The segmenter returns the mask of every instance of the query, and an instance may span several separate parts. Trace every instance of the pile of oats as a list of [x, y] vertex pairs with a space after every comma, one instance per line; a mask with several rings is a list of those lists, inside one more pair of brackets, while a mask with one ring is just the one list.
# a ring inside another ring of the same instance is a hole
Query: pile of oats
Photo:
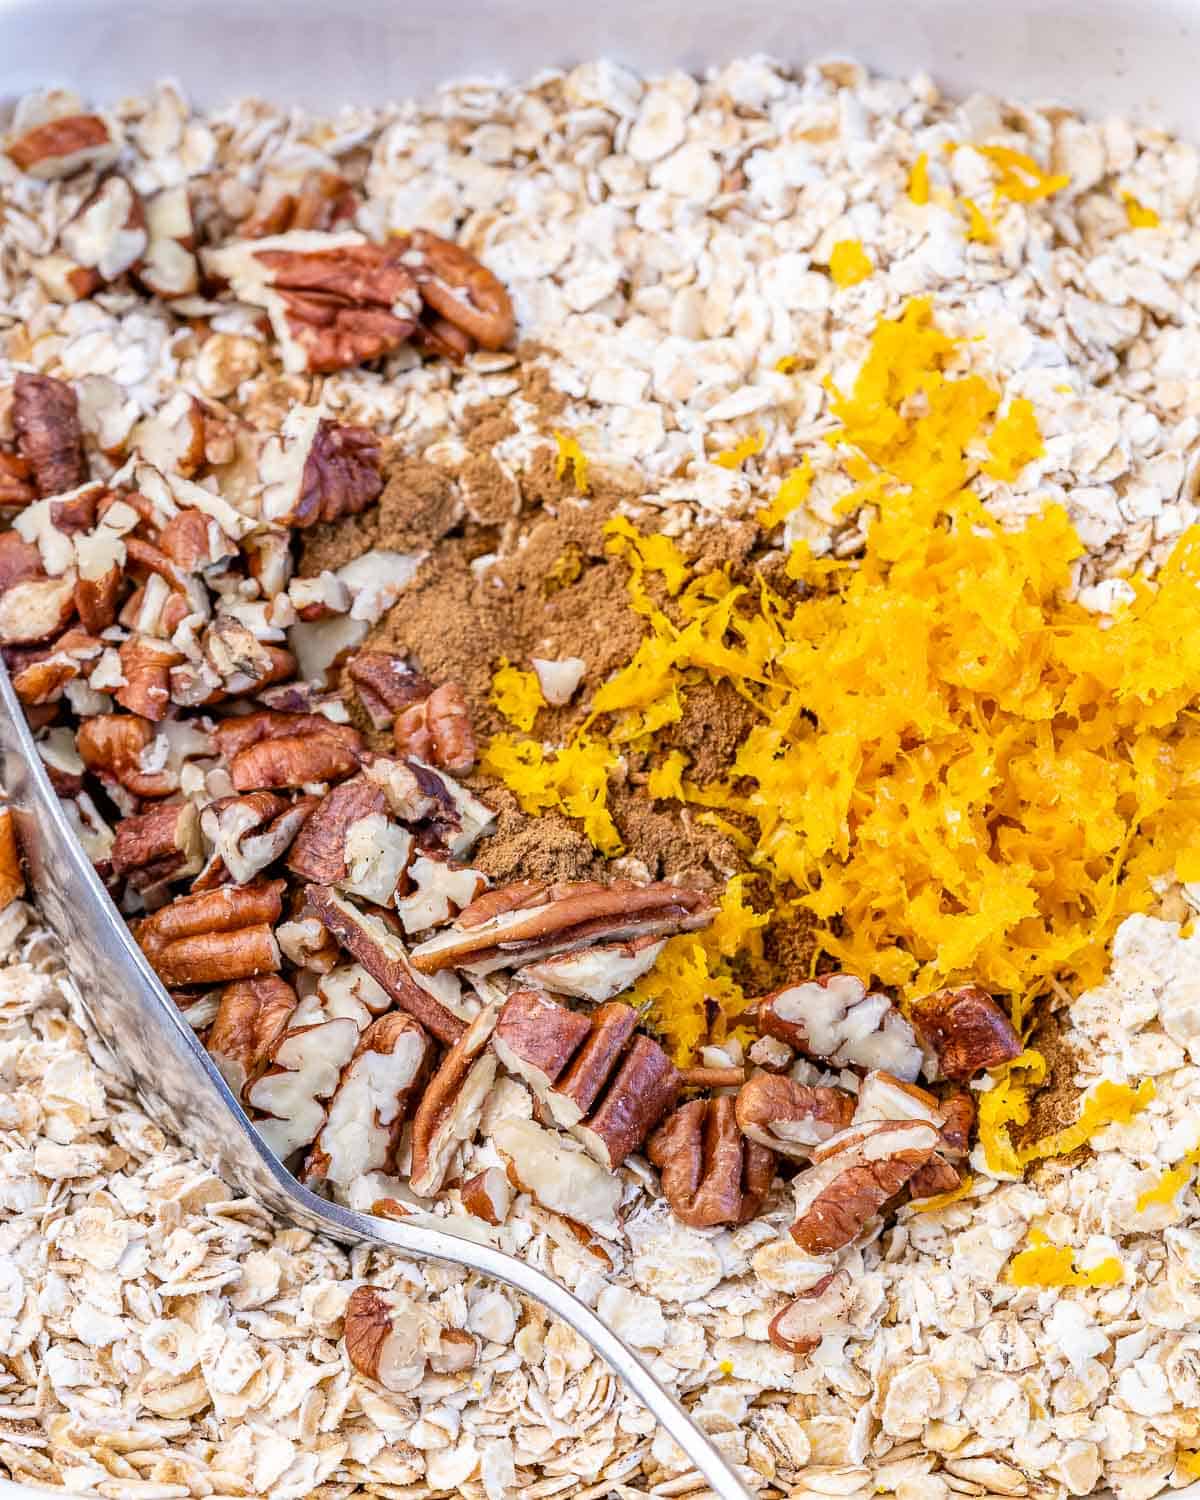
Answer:
[[[512, 293], [525, 354], [567, 398], [561, 426], [670, 533], [748, 520], [804, 446], [818, 469], [809, 507], [788, 524], [818, 550], [853, 551], [860, 523], [837, 508], [848, 481], [815, 440], [833, 427], [826, 377], [845, 386], [879, 317], [928, 292], [980, 371], [1033, 403], [1046, 451], [1011, 484], [981, 479], [996, 514], [1017, 521], [1050, 498], [1063, 502], [1089, 550], [1078, 569], [1081, 598], [1106, 609], [1191, 521], [1200, 412], [1196, 150], [1157, 132], [979, 97], [946, 102], [928, 79], [880, 80], [847, 63], [789, 72], [749, 59], [697, 80], [680, 74], [646, 82], [607, 62], [542, 75], [521, 88], [459, 83], [431, 100], [317, 120], [256, 101], [196, 114], [171, 85], [118, 107], [133, 186], [146, 195], [187, 184], [197, 225], [217, 242], [314, 172], [339, 173], [365, 194], [357, 223], [371, 237], [419, 224], [469, 245]], [[681, 1456], [573, 1333], [467, 1273], [335, 1245], [269, 1221], [146, 1120], [101, 1041], [86, 1035], [55, 949], [24, 907], [8, 908], [0, 986], [0, 1460], [13, 1476], [124, 1497], [486, 1497], [690, 1495], [701, 1486]], [[1069, 1006], [1065, 1039], [1079, 1057], [1079, 1082], [1154, 1078], [1158, 1097], [1130, 1123], [1105, 1128], [1083, 1163], [1042, 1165], [1029, 1183], [998, 1181], [978, 1159], [971, 1196], [935, 1212], [913, 1212], [838, 1255], [856, 1290], [845, 1329], [799, 1360], [768, 1342], [771, 1315], [830, 1268], [789, 1241], [786, 1191], [742, 1229], [699, 1232], [675, 1222], [641, 1166], [625, 1173], [625, 1247], [611, 1265], [527, 1199], [511, 1232], [514, 1247], [562, 1279], [638, 1347], [763, 1494], [810, 1496], [1086, 1495], [1106, 1483], [1124, 1500], [1188, 1484], [1200, 1427], [1200, 1201], [1189, 1181], [1167, 1202], [1137, 1204], [1198, 1145], [1200, 940], [1159, 919], [1133, 918], [1119, 932], [1110, 982]], [[473, 353], [461, 369], [402, 350], [378, 369], [314, 378], [284, 372], [258, 313], [192, 293], [169, 303], [114, 289], [72, 302], [55, 253], [96, 181], [87, 174], [41, 184], [0, 156], [0, 387], [27, 369], [73, 381], [92, 455], [120, 450], [135, 424], [186, 388], [264, 427], [317, 395], [340, 421], [367, 423], [456, 476], [468, 411], [499, 399], [515, 425], [493, 452], [518, 489], [547, 442], [508, 353]], [[479, 1355], [468, 1371], [418, 1373], [406, 1391], [387, 1391], [352, 1370], [341, 1333], [348, 1296], [366, 1279], [395, 1292], [416, 1319], [472, 1335]], [[1040, 1290], [1006, 1285], [1001, 1273], [1035, 1224], [1091, 1265], [1114, 1255], [1124, 1270], [1119, 1285]], [[964, 201], [988, 202], [992, 169], [971, 143], [1010, 144], [1071, 181], [1044, 201], [997, 203], [987, 235], [970, 239]], [[874, 271], [842, 288], [828, 274], [834, 245], [857, 240]], [[764, 444], [738, 468], [711, 460], [761, 428]], [[525, 1108], [506, 1079], [493, 1106], [497, 1120]], [[930, 201], [913, 202], [911, 173], [925, 154]]]

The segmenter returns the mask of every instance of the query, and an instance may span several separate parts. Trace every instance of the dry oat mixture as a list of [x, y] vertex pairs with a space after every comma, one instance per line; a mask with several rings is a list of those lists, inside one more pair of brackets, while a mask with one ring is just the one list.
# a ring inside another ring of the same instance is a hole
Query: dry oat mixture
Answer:
[[[385, 439], [388, 482], [377, 508], [306, 534], [303, 574], [340, 569], [375, 545], [410, 558], [411, 583], [391, 612], [375, 602], [370, 640], [463, 685], [482, 739], [512, 731], [492, 684], [501, 657], [582, 660], [583, 694], [537, 720], [547, 745], [579, 733], [591, 695], [636, 652], [645, 624], [606, 545], [615, 516], [678, 540], [693, 572], [783, 568], [783, 544], [806, 540], [815, 558], [856, 555], [872, 510], [839, 506], [854, 486], [833, 443], [835, 390], [849, 390], [881, 323], [927, 295], [961, 362], [1028, 409], [1037, 440], [976, 476], [988, 512], [1011, 526], [1060, 502], [1085, 545], [1071, 589], [1090, 610], [1112, 609], [1194, 520], [1200, 352], [1195, 286], [1200, 155], [1158, 131], [983, 98], [947, 102], [928, 79], [879, 80], [846, 63], [789, 72], [750, 59], [707, 76], [642, 80], [606, 62], [545, 74], [518, 89], [463, 82], [427, 102], [318, 120], [255, 101], [203, 116], [168, 86], [119, 107], [129, 182], [148, 199], [186, 184], [197, 231], [218, 244], [257, 215], [261, 233], [288, 229], [277, 200], [324, 172], [355, 189], [358, 227], [374, 237], [417, 224], [469, 246], [511, 292], [520, 336], [515, 352], [470, 352], [461, 366], [405, 349], [378, 366], [316, 377], [285, 367], [259, 309], [70, 283], [88, 247], [68, 229], [97, 184], [93, 173], [38, 183], [0, 155], [0, 390], [22, 369], [73, 381], [90, 455], [119, 455], [135, 426], [184, 390], [266, 430], [306, 401]], [[270, 1222], [143, 1117], [101, 1042], [85, 1033], [52, 943], [19, 900], [5, 908], [0, 996], [0, 1462], [13, 1477], [125, 1496], [679, 1496], [701, 1488], [681, 1456], [575, 1336], [514, 1296], [456, 1271], [341, 1247]], [[835, 1257], [853, 1287], [836, 1328], [801, 1358], [769, 1341], [771, 1317], [830, 1270], [787, 1237], [791, 1197], [780, 1189], [739, 1229], [689, 1230], [673, 1217], [642, 1164], [624, 1170], [624, 1239], [598, 1256], [556, 1215], [524, 1196], [501, 1241], [551, 1270], [644, 1352], [760, 1492], [803, 1496], [1086, 1495], [1106, 1483], [1124, 1500], [1189, 1486], [1200, 1465], [1200, 1205], [1192, 1180], [1200, 1052], [1200, 938], [1180, 927], [1196, 888], [1184, 884], [1120, 926], [1107, 979], [1060, 1003], [1042, 1046], [1069, 1098], [1030, 1128], [1055, 1129], [1100, 1078], [1136, 1091], [1137, 1107], [1087, 1132], [1087, 1151], [1039, 1163], [1023, 1182], [977, 1144], [966, 1191], [902, 1209]], [[649, 794], [634, 751], [607, 794], [630, 874], [714, 885], [748, 869], [746, 821], [697, 817]], [[500, 820], [475, 863], [495, 878], [585, 879], [605, 864], [578, 816], [525, 817], [513, 793], [479, 778]], [[388, 1290], [430, 1351], [448, 1329], [471, 1336], [470, 1368], [421, 1360], [388, 1390], [347, 1359], [342, 1315], [364, 1278]], [[725, 771], [755, 718], [744, 697], [723, 683], [695, 686], [661, 738], [705, 783]], [[812, 959], [811, 913], [770, 931], [761, 962], [785, 983]], [[813, 474], [772, 550], [755, 521], [804, 452]], [[523, 1087], [501, 1079], [480, 1132], [530, 1113]], [[1013, 179], [1005, 149], [1037, 169]], [[159, 237], [164, 282], [179, 268]], [[480, 1144], [472, 1168], [500, 1160]]]

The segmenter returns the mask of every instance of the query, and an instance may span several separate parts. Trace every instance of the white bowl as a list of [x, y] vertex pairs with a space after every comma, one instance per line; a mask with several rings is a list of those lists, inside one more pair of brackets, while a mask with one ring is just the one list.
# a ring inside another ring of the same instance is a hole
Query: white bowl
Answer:
[[[1097, 115], [1128, 113], [1194, 136], [1200, 135], [1200, 99], [1195, 66], [1200, 29], [1200, 0], [816, 0], [604, 0], [602, 4], [509, 0], [205, 0], [203, 7], [183, 0], [0, 0], [0, 105], [34, 87], [63, 83], [100, 102], [142, 91], [159, 77], [175, 77], [193, 99], [211, 106], [250, 92], [326, 110], [345, 103], [378, 104], [465, 75], [524, 77], [544, 67], [606, 55], [645, 72], [678, 66], [693, 70], [755, 51], [793, 62], [831, 55], [850, 56], [882, 72], [905, 75], [924, 70], [954, 92], [984, 91], [1033, 102], [1062, 101]], [[65, 1493], [0, 1481], [0, 1500], [84, 1500]], [[1200, 1494], [1199, 1485], [1175, 1492], [1178, 1498]]]

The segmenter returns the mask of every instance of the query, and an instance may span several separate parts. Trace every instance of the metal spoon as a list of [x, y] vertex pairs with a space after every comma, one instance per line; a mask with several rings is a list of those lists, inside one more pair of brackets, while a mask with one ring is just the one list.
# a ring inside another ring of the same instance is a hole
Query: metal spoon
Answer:
[[324, 1200], [301, 1185], [270, 1152], [142, 954], [79, 843], [52, 788], [6, 670], [0, 664], [0, 743], [7, 794], [16, 814], [19, 837], [43, 918], [61, 942], [91, 1024], [117, 1057], [149, 1114], [228, 1182], [293, 1223], [343, 1242], [383, 1245], [419, 1260], [432, 1259], [462, 1265], [504, 1282], [537, 1301], [576, 1330], [661, 1423], [718, 1495], [734, 1500], [749, 1500], [749, 1493], [733, 1469], [673, 1395], [657, 1381], [639, 1355], [561, 1284], [517, 1258], [455, 1230], [454, 1221], [418, 1215], [402, 1222], [365, 1215]]

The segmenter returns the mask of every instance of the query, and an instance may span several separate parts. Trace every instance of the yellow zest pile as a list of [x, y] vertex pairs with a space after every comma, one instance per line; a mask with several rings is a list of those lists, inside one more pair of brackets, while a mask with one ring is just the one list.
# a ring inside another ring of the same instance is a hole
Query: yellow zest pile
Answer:
[[1140, 1194], [1136, 1202], [1136, 1212], [1141, 1213], [1154, 1206], [1169, 1206], [1191, 1182], [1196, 1168], [1200, 1163], [1200, 1146], [1186, 1155], [1181, 1163], [1163, 1173], [1157, 1183]]
[[1046, 1061], [1037, 1051], [1027, 1050], [997, 1073], [991, 1088], [979, 1097], [978, 1133], [990, 1171], [1019, 1175], [1031, 1162], [1069, 1154], [1087, 1143], [1103, 1128], [1113, 1123], [1126, 1124], [1157, 1096], [1153, 1080], [1143, 1080], [1136, 1089], [1103, 1078], [1086, 1093], [1078, 1119], [1071, 1125], [1019, 1147], [1013, 1145], [1009, 1126], [1026, 1124], [1030, 1120], [1030, 1094], [1046, 1079]]
[[715, 464], [731, 470], [739, 468], [746, 459], [760, 453], [766, 445], [766, 432], [761, 430], [740, 439], [734, 448], [718, 452], [712, 460]]
[[491, 701], [498, 711], [519, 729], [528, 732], [532, 727], [538, 712], [545, 704], [539, 681], [533, 672], [522, 671], [512, 666], [507, 658], [503, 658], [493, 678], [491, 693]]
[[832, 279], [839, 288], [851, 287], [868, 278], [874, 271], [873, 264], [858, 240], [842, 240], [835, 245], [830, 256], [829, 268]]
[[1122, 193], [1121, 197], [1126, 209], [1127, 220], [1131, 228], [1150, 228], [1159, 227], [1160, 219], [1156, 211], [1149, 207], [1142, 205], [1134, 195], [1129, 193]]
[[588, 461], [578, 441], [575, 437], [556, 430], [554, 434], [557, 446], [555, 469], [556, 477], [562, 479], [570, 466], [577, 492], [581, 495], [587, 495], [589, 491]]
[[1008, 1267], [1007, 1278], [1010, 1284], [1019, 1287], [1055, 1288], [1066, 1287], [1100, 1287], [1118, 1284], [1123, 1280], [1123, 1269], [1119, 1260], [1112, 1256], [1107, 1257], [1094, 1266], [1081, 1271], [1075, 1264], [1075, 1253], [1070, 1247], [1053, 1244], [1041, 1230], [1031, 1229], [1029, 1235], [1030, 1247], [1018, 1253]]
[[[652, 789], [722, 818], [735, 812], [754, 829], [748, 854], [785, 914], [799, 904], [816, 916], [823, 949], [849, 971], [913, 994], [970, 978], [1011, 999], [1017, 1023], [1054, 978], [1092, 985], [1104, 974], [1107, 942], [1122, 918], [1151, 904], [1151, 879], [1176, 867], [1182, 879], [1200, 878], [1200, 734], [1193, 708], [1200, 679], [1200, 531], [1186, 533], [1155, 581], [1134, 580], [1135, 598], [1108, 623], [1065, 598], [1082, 545], [1061, 508], [1048, 507], [1019, 531], [1004, 530], [985, 510], [971, 482], [983, 466], [1005, 477], [1042, 449], [1033, 409], [1003, 394], [983, 376], [957, 372], [959, 352], [922, 298], [879, 324], [852, 390], [832, 395], [840, 429], [829, 438], [855, 488], [844, 507], [877, 509], [859, 560], [817, 559], [800, 543], [787, 563], [796, 591], [735, 585], [724, 570], [693, 576], [673, 542], [612, 522], [609, 547], [631, 565], [630, 596], [648, 625], [634, 660], [599, 689], [582, 733], [557, 755], [505, 736], [493, 742], [484, 768], [503, 777], [530, 811], [553, 807], [580, 817], [600, 849], [620, 847], [606, 808], [606, 773], [626, 749], [651, 755]], [[680, 718], [690, 686], [723, 679], [755, 708], [756, 721], [724, 778], [698, 784], [681, 757], [655, 754], [656, 731]], [[812, 471], [801, 462], [758, 518], [773, 526], [804, 502]], [[1019, 1097], [1014, 1064], [993, 1105]], [[655, 604], [645, 580], [658, 573], [669, 603]]]

